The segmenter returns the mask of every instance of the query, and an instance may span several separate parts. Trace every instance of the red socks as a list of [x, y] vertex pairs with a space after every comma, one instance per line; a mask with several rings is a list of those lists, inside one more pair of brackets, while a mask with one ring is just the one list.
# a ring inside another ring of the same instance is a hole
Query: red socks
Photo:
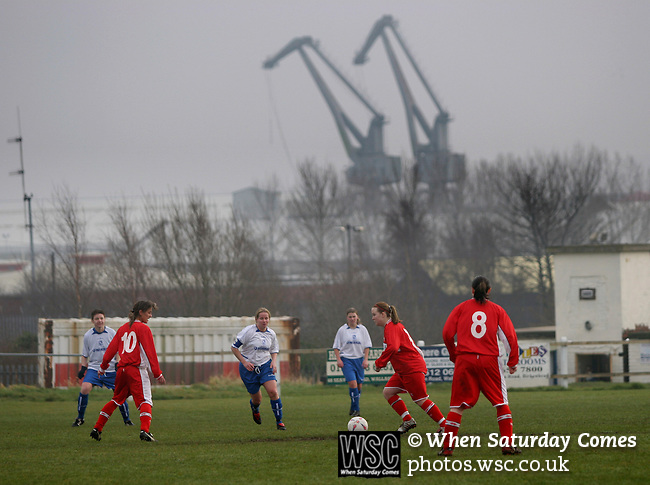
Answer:
[[429, 399], [425, 399], [427, 400], [420, 401], [419, 405], [433, 420], [441, 426], [444, 426], [445, 418], [435, 403], [434, 403]]
[[388, 399], [388, 402], [401, 418], [405, 421], [412, 419], [404, 402], [397, 394]]
[[462, 415], [454, 411], [450, 411], [447, 416], [447, 419], [445, 423], [445, 436], [443, 448], [453, 448], [451, 439], [453, 437], [457, 437], [461, 422]]
[[104, 426], [112, 414], [118, 406], [112, 399], [103, 407], [99, 414], [99, 416], [94, 428], [101, 432]]
[[[100, 412], [99, 417], [94, 427], [100, 432], [112, 414], [118, 406], [112, 399], [104, 406]], [[152, 418], [152, 409], [151, 405], [145, 402], [140, 407], [140, 414], [141, 430], [149, 432]]]
[[[510, 447], [513, 446], [512, 440], [513, 430], [513, 423], [510, 409], [508, 405], [502, 405], [497, 407], [497, 419], [501, 437], [506, 437], [510, 438], [506, 447]], [[457, 437], [463, 415], [451, 410], [447, 416], [447, 419], [445, 423], [445, 438], [443, 448], [453, 448], [452, 443], [456, 441], [455, 438], [452, 442], [452, 438]]]
[[151, 414], [152, 410], [151, 405], [145, 402], [143, 402], [140, 407], [140, 414], [141, 430], [149, 432], [152, 418]]
[[[501, 437], [505, 436], [510, 438], [513, 436], [513, 423], [510, 409], [508, 405], [502, 405], [497, 407], [497, 419], [500, 433]], [[513, 446], [511, 438], [510, 439], [508, 446]]]
[[[445, 418], [436, 404], [429, 399], [426, 399], [418, 402], [419, 406], [435, 421], [440, 425], [444, 427]], [[404, 402], [397, 394], [388, 399], [388, 402], [391, 406], [404, 421], [412, 419]]]

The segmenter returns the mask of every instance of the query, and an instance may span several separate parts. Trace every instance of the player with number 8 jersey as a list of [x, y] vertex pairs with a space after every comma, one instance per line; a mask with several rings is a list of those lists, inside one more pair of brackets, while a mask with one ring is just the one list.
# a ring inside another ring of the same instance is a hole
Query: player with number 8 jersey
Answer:
[[[509, 355], [508, 366], [513, 367], [518, 363], [518, 351], [516, 334], [511, 320], [504, 309], [500, 306], [490, 301], [480, 302], [472, 298], [455, 307], [449, 316], [443, 330], [443, 339], [449, 352], [450, 361], [455, 362], [457, 354], [478, 354], [488, 356], [500, 356], [498, 340], [502, 340], [506, 351]], [[455, 334], [457, 338], [457, 343], [455, 347], [453, 343]], [[516, 352], [511, 352], [512, 348]]]
[[439, 454], [450, 457], [455, 446], [453, 438], [457, 436], [464, 410], [472, 408], [477, 402], [481, 392], [496, 409], [499, 428], [502, 439], [502, 452], [507, 455], [521, 453], [513, 444], [513, 424], [511, 412], [509, 407], [505, 377], [501, 364], [498, 340], [501, 340], [508, 355], [507, 366], [511, 374], [515, 372], [519, 357], [519, 350], [517, 338], [511, 319], [503, 308], [488, 300], [491, 288], [489, 280], [481, 275], [472, 281], [472, 299], [467, 300], [455, 307], [449, 316], [443, 328], [442, 337], [449, 354], [449, 358], [454, 364], [454, 371], [450, 403], [450, 408], [445, 427], [445, 442]]
[[165, 380], [159, 365], [152, 333], [147, 324], [152, 315], [152, 311], [157, 308], [156, 303], [149, 301], [138, 301], [130, 314], [130, 321], [121, 326], [105, 352], [103, 361], [100, 367], [100, 375], [107, 369], [110, 361], [117, 352], [120, 358], [117, 366], [117, 373], [113, 398], [102, 409], [96, 424], [91, 433], [92, 438], [100, 441], [103, 428], [115, 409], [131, 395], [140, 413], [141, 426], [140, 437], [142, 441], [155, 441], [153, 435], [149, 432], [152, 416], [152, 399], [151, 384], [148, 373], [149, 369], [160, 384], [164, 384]]

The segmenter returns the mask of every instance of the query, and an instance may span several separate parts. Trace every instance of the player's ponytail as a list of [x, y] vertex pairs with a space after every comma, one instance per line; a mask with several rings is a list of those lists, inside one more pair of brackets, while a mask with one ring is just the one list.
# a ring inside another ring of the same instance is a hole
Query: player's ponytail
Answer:
[[485, 303], [489, 298], [488, 292], [491, 288], [489, 280], [483, 276], [478, 276], [472, 281], [473, 295], [475, 300], [480, 303]]
[[398, 314], [395, 306], [391, 305], [390, 306], [391, 314], [390, 312], [391, 319], [393, 322], [394, 323], [400, 323], [401, 321], [398, 316]]
[[139, 316], [141, 311], [147, 312], [150, 309], [156, 310], [158, 308], [156, 303], [152, 301], [146, 300], [142, 300], [135, 303], [130, 313], [129, 312], [130, 325], [132, 325]]
[[386, 314], [390, 319], [394, 323], [399, 323], [401, 322], [398, 316], [396, 308], [394, 306], [382, 301], [380, 301], [374, 305], [379, 311]]

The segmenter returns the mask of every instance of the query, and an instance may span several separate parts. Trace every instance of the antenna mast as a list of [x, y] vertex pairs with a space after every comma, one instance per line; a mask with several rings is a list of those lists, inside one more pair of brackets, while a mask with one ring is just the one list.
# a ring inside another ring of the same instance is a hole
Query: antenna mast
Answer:
[[19, 143], [20, 165], [20, 169], [17, 171], [11, 172], [10, 175], [21, 175], [22, 186], [24, 197], [23, 199], [25, 203], [24, 207], [26, 224], [24, 225], [29, 229], [30, 239], [31, 272], [31, 280], [32, 292], [35, 287], [35, 258], [34, 247], [33, 230], [32, 215], [31, 202], [33, 194], [28, 195], [25, 186], [25, 177], [23, 157], [23, 142], [21, 126], [20, 112], [19, 107], [17, 107], [18, 137], [8, 139], [8, 143]]

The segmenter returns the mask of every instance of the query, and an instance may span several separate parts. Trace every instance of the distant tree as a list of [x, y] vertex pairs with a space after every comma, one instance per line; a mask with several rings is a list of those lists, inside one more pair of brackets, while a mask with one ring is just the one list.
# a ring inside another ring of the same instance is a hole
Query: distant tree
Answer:
[[417, 166], [406, 166], [401, 182], [390, 187], [385, 192], [386, 203], [384, 215], [385, 219], [385, 242], [384, 253], [390, 255], [394, 265], [404, 271], [408, 279], [420, 265], [421, 261], [429, 254], [433, 253], [433, 241], [431, 237], [431, 224], [428, 217], [427, 194], [420, 182]]
[[38, 353], [38, 337], [35, 333], [29, 332], [24, 332], [14, 340], [13, 345], [13, 352], [20, 353]]
[[597, 231], [602, 222], [595, 217], [585, 217], [590, 202], [597, 192], [607, 155], [595, 149], [588, 150], [578, 147], [569, 155], [539, 153], [525, 160], [513, 157], [500, 157], [488, 173], [488, 181], [499, 197], [495, 212], [502, 237], [500, 244], [512, 255], [529, 257], [535, 262], [537, 290], [543, 298], [546, 319], [550, 321], [553, 317], [552, 305], [554, 286], [551, 258], [546, 249], [551, 246], [586, 243], [590, 235]]
[[[251, 227], [248, 221], [238, 218], [235, 214], [231, 214], [230, 219], [223, 221], [220, 233], [220, 258], [222, 262], [221, 271], [218, 272], [217, 287], [217, 294], [220, 302], [219, 307], [222, 315], [241, 315], [250, 314], [259, 304], [257, 298], [273, 300], [274, 273], [272, 267], [266, 265], [263, 249], [263, 242], [255, 238]], [[265, 285], [271, 287], [271, 291], [260, 291]]]
[[339, 227], [345, 222], [347, 213], [341, 184], [338, 175], [331, 166], [320, 168], [315, 162], [307, 160], [298, 165], [298, 184], [292, 191], [287, 210], [289, 228], [287, 232], [289, 251], [296, 255], [305, 256], [316, 263], [318, 279], [322, 281], [329, 269], [328, 265], [333, 253], [333, 247], [338, 247], [336, 239], [340, 238]]
[[497, 259], [501, 255], [498, 231], [488, 214], [474, 213], [467, 213], [463, 212], [447, 219], [440, 237], [445, 256], [458, 264], [447, 264], [447, 274], [441, 275], [440, 283], [454, 287], [465, 288], [470, 281], [477, 275], [493, 275], [496, 267]]
[[111, 290], [118, 297], [114, 307], [127, 309], [134, 302], [147, 296], [147, 292], [151, 285], [151, 276], [146, 254], [148, 238], [165, 225], [164, 221], [149, 229], [142, 223], [138, 223], [132, 219], [129, 207], [122, 202], [109, 206], [108, 211], [112, 223], [112, 227], [107, 237], [109, 256], [106, 267], [106, 288]]
[[232, 214], [229, 219], [219, 220], [215, 211], [209, 207], [203, 194], [195, 190], [191, 190], [183, 197], [176, 195], [165, 202], [149, 199], [146, 211], [151, 235], [147, 242], [154, 265], [164, 275], [164, 279], [157, 279], [157, 284], [168, 290], [167, 306], [170, 312], [190, 316], [235, 315], [239, 312], [250, 311], [250, 295], [255, 292], [260, 281], [264, 281], [267, 274], [263, 259], [263, 253], [256, 238], [247, 223]]
[[[347, 214], [346, 222], [363, 229], [352, 233], [351, 242], [353, 269], [356, 272], [360, 270], [367, 274], [376, 268], [376, 262], [384, 257], [385, 241], [385, 228], [387, 208], [389, 203], [382, 187], [375, 185], [370, 187], [366, 186], [354, 186], [348, 185], [342, 198], [345, 202]], [[343, 231], [340, 236], [342, 241], [347, 244], [344, 238], [348, 235]]]
[[[86, 227], [87, 223], [84, 212], [79, 206], [77, 196], [66, 185], [55, 188], [52, 203], [52, 214], [44, 211], [39, 214], [40, 235], [48, 249], [56, 260], [52, 265], [52, 279], [57, 281], [52, 283], [56, 288], [59, 295], [57, 305], [62, 311], [81, 318], [86, 307], [86, 301], [95, 289], [95, 278], [93, 278], [89, 267], [84, 267], [84, 260], [87, 250]], [[46, 279], [41, 275], [40, 280]]]
[[179, 297], [179, 313], [187, 315], [212, 314], [213, 310], [214, 283], [216, 279], [216, 273], [219, 269], [218, 252], [219, 241], [215, 223], [216, 217], [210, 214], [203, 194], [195, 190], [190, 190], [185, 197], [175, 194], [167, 199], [148, 198], [146, 208], [147, 226], [151, 232], [154, 228], [161, 228], [152, 232], [149, 245], [153, 260], [166, 276], [167, 282], [159, 280], [158, 283], [170, 287]]
[[604, 224], [600, 233], [593, 233], [592, 240], [596, 243], [614, 243], [645, 244], [650, 243], [650, 170], [642, 168], [633, 158], [623, 158], [616, 156], [613, 162], [607, 165], [601, 192], [606, 195], [602, 199], [602, 204], [606, 206], [601, 214], [604, 220]]
[[448, 204], [446, 212], [439, 227], [442, 258], [451, 259], [459, 264], [448, 265], [447, 273], [440, 276], [442, 284], [465, 289], [470, 281], [477, 275], [493, 275], [497, 259], [505, 253], [501, 247], [499, 230], [495, 223], [495, 208], [497, 200], [485, 180], [483, 174], [490, 170], [487, 162], [481, 161], [468, 175], [456, 197], [456, 204]]
[[406, 315], [410, 316], [413, 324], [424, 321], [424, 312], [431, 296], [432, 282], [422, 264], [434, 253], [435, 243], [432, 232], [432, 225], [428, 203], [429, 196], [425, 185], [421, 184], [420, 176], [416, 165], [404, 163], [404, 172], [400, 182], [386, 188], [385, 193], [383, 240], [383, 253], [387, 257], [382, 263], [391, 267], [399, 278], [398, 293], [406, 304], [404, 310]]

